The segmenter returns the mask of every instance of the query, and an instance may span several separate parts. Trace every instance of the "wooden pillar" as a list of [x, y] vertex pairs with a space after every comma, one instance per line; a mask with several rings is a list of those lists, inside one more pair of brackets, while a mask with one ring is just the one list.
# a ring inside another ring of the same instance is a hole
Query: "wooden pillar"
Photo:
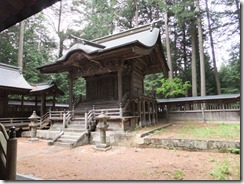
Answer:
[[45, 112], [46, 102], [46, 96], [47, 95], [43, 94], [41, 96], [41, 103], [40, 116], [43, 116]]
[[118, 70], [118, 102], [121, 103], [122, 103], [122, 68], [121, 66]]
[[54, 112], [55, 108], [55, 101], [56, 97], [54, 93], [53, 98], [52, 105], [52, 109]]
[[69, 77], [69, 110], [72, 110], [73, 102], [73, 80], [70, 74]]
[[145, 99], [143, 99], [142, 104], [143, 108], [142, 106], [143, 110], [143, 124], [147, 125], [146, 124], [146, 119], [145, 106]]
[[158, 121], [158, 107], [156, 101], [155, 103], [155, 118], [156, 124]]
[[140, 127], [142, 127], [142, 122], [141, 109], [141, 101], [142, 100], [138, 99], [138, 115], [140, 119]]
[[148, 101], [148, 121], [150, 126], [152, 124], [151, 119], [151, 106], [150, 108], [151, 103], [152, 102]]
[[23, 104], [24, 106], [24, 95], [22, 95], [21, 98], [21, 115], [20, 115], [22, 118], [24, 110]]
[[152, 105], [152, 123], [155, 124], [156, 124], [156, 119], [155, 121], [156, 115], [155, 102], [153, 102]]
[[35, 111], [37, 112], [38, 111], [37, 106], [38, 108], [38, 97], [39, 96], [35, 95]]

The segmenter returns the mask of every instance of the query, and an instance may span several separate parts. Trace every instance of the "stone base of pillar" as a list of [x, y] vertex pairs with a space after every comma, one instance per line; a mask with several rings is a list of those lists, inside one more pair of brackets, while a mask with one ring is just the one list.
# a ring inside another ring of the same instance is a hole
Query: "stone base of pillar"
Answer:
[[37, 138], [29, 138], [28, 141], [35, 142], [40, 140]]
[[99, 151], [107, 151], [111, 149], [113, 147], [107, 144], [100, 144], [92, 147], [94, 148], [92, 149]]

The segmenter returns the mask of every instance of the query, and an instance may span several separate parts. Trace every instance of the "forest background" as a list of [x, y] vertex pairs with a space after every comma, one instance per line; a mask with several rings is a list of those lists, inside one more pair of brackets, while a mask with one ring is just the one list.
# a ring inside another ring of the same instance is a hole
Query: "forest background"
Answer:
[[[18, 61], [23, 60], [23, 75], [28, 82], [32, 84], [53, 82], [57, 84], [59, 88], [65, 92], [64, 96], [57, 98], [59, 102], [66, 103], [68, 99], [68, 82], [66, 73], [52, 74], [40, 74], [36, 68], [55, 61], [62, 56], [64, 52], [72, 46], [76, 41], [72, 35], [85, 39], [90, 40], [119, 32], [142, 25], [149, 24], [156, 20], [163, 20], [163, 24], [160, 25], [163, 48], [170, 70], [167, 77], [161, 73], [145, 76], [144, 84], [146, 94], [155, 90], [157, 98], [179, 97], [186, 96], [200, 96], [221, 94], [240, 93], [241, 74], [240, 53], [241, 11], [240, 0], [62, 0], [54, 5], [14, 26], [0, 33], [0, 62], [12, 65], [19, 66]], [[74, 98], [78, 98], [80, 95], [85, 96], [85, 80], [81, 78], [75, 81], [74, 88]], [[21, 40], [23, 40], [23, 52], [18, 52], [21, 45]]]

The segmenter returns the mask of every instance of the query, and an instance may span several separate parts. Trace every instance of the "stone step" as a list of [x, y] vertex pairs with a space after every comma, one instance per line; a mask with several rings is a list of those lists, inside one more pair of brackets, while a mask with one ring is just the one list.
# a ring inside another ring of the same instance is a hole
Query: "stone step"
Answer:
[[86, 123], [83, 121], [72, 121], [68, 124], [71, 125], [82, 125]]
[[80, 116], [74, 115], [76, 116], [72, 117], [72, 120], [85, 120], [85, 116]]
[[65, 139], [67, 138], [70, 139], [78, 139], [80, 137], [81, 133], [69, 132], [70, 133], [66, 133], [60, 137]]
[[71, 143], [61, 142], [54, 142], [55, 147], [56, 146], [60, 146], [63, 147], [72, 148], [72, 144]]
[[58, 139], [57, 142], [70, 143], [74, 143], [77, 139], [66, 138], [62, 138], [62, 137]]
[[64, 131], [75, 132], [81, 132], [85, 131], [85, 127], [68, 127], [64, 129], [66, 130]]

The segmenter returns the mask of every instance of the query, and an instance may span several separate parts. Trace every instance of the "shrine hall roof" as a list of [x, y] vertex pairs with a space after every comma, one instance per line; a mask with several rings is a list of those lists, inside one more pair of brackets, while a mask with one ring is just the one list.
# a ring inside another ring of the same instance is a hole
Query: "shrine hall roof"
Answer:
[[[85, 42], [81, 43], [77, 43], [75, 44], [60, 58], [56, 61], [61, 61], [66, 59], [70, 53], [74, 52], [79, 50], [84, 52], [87, 54], [91, 54], [105, 52], [110, 50], [128, 45], [135, 43], [138, 43], [145, 47], [149, 48], [155, 45], [157, 41], [160, 32], [159, 28], [154, 27], [153, 29], [149, 29], [149, 25], [145, 25], [133, 29], [115, 34], [110, 35], [97, 39], [90, 41], [95, 44], [94, 45], [90, 45]], [[95, 45], [97, 43], [98, 47]]]
[[[129, 60], [135, 58], [140, 58], [144, 57], [143, 62], [150, 62], [150, 69], [148, 68], [147, 74], [160, 72], [164, 71], [163, 72], [167, 74], [168, 69], [169, 70], [163, 51], [160, 34], [160, 30], [157, 26], [158, 25], [153, 23], [141, 26], [125, 31], [100, 38], [90, 41], [80, 38], [73, 36], [78, 42], [75, 44], [63, 54], [63, 56], [54, 62], [37, 68], [44, 73], [55, 73], [69, 71], [69, 72], [76, 68], [77, 69], [82, 69], [83, 73], [86, 73], [83, 71], [90, 71], [88, 68], [89, 66], [92, 71], [92, 68], [88, 62], [98, 64], [102, 64], [99, 62], [111, 61], [115, 61], [120, 59], [124, 60]], [[90, 74], [97, 72], [93, 70]], [[101, 73], [103, 68], [102, 69], [99, 65]], [[146, 56], [150, 56], [147, 59]], [[83, 64], [88, 64], [86, 66]]]
[[0, 63], [0, 87], [10, 88], [21, 89], [28, 90], [28, 91], [32, 89], [31, 85], [28, 83], [20, 72], [18, 68], [14, 66], [11, 66], [6, 64]]

